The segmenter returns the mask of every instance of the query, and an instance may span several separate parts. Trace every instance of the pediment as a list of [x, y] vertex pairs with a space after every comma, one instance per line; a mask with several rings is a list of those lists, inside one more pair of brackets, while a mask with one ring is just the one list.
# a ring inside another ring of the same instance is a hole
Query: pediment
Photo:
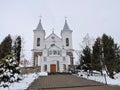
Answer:
[[49, 35], [45, 40], [45, 41], [49, 41], [58, 42], [62, 41], [60, 40], [62, 39], [55, 34], [53, 33]]
[[60, 48], [54, 44], [52, 44], [49, 49], [50, 50], [60, 50]]

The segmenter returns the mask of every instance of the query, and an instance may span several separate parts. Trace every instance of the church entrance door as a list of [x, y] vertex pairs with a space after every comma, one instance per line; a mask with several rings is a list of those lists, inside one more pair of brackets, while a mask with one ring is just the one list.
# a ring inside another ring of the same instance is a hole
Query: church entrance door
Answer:
[[50, 70], [52, 73], [56, 72], [56, 64], [51, 64], [50, 66]]

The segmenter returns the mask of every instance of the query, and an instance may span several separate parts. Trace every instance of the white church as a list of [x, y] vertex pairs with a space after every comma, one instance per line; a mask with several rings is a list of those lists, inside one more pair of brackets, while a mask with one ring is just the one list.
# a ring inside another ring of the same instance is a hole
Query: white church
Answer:
[[35, 67], [39, 66], [40, 67], [40, 71], [53, 72], [68, 72], [69, 65], [73, 65], [73, 52], [74, 50], [72, 44], [72, 29], [71, 31], [67, 23], [67, 20], [65, 20], [65, 23], [63, 28], [60, 33], [61, 35], [61, 37], [57, 36], [54, 32], [54, 31], [48, 36], [46, 38], [46, 34], [45, 31], [42, 26], [41, 19], [40, 19], [39, 23], [36, 29], [32, 31], [34, 32], [34, 34], [33, 49], [32, 48], [33, 58], [33, 66]]

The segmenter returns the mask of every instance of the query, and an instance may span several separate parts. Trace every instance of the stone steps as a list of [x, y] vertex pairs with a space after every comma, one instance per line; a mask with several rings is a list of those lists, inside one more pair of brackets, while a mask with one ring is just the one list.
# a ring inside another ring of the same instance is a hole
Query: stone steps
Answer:
[[52, 72], [48, 73], [48, 75], [71, 75], [71, 73], [67, 72]]
[[68, 88], [72, 87], [70, 88], [75, 87], [87, 87], [90, 86], [88, 87], [95, 86], [99, 86], [103, 85], [103, 84], [95, 82], [96, 81], [92, 81], [81, 78], [68, 74], [64, 73], [66, 74], [61, 73], [63, 74], [59, 73], [61, 74], [57, 73], [53, 74], [55, 75], [49, 75], [46, 77], [40, 77], [33, 82], [28, 88], [27, 90], [44, 90], [49, 89], [53, 90], [51, 89], [62, 88]]

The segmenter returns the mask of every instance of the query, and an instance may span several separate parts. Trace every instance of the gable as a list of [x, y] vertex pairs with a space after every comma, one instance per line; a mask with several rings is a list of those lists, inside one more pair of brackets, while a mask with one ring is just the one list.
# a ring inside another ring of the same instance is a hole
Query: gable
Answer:
[[49, 50], [60, 50], [60, 48], [54, 44], [50, 46]]
[[45, 41], [49, 41], [50, 42], [51, 41], [60, 42], [61, 40], [62, 39], [55, 34], [53, 33], [49, 35], [45, 40]]

